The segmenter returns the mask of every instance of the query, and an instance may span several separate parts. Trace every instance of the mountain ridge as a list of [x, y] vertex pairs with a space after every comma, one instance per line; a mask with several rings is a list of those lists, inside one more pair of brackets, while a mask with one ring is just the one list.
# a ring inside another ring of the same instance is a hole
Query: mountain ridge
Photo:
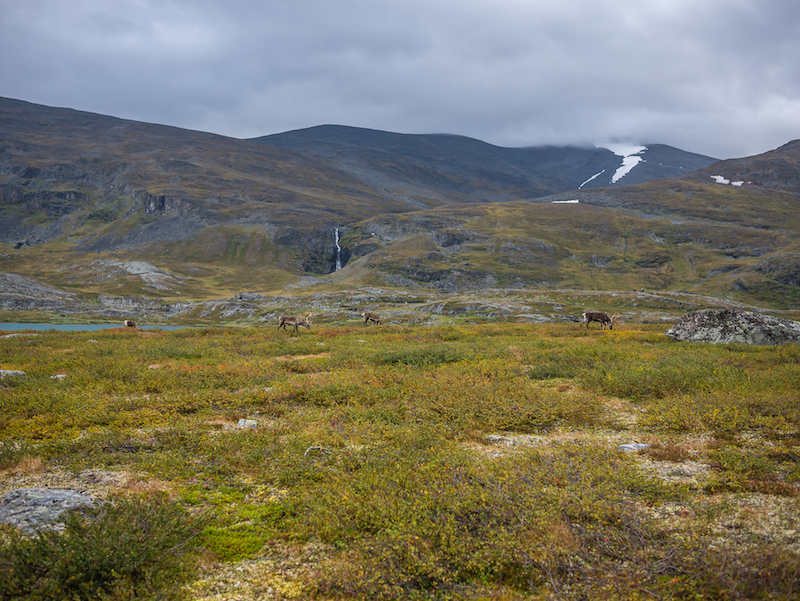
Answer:
[[[623, 184], [610, 181], [622, 164], [625, 158], [600, 145], [593, 147], [567, 146], [533, 146], [517, 148], [500, 147], [475, 139], [452, 134], [403, 134], [339, 125], [324, 125], [254, 138], [250, 140], [332, 160], [341, 167], [353, 169], [355, 165], [383, 176], [383, 185], [387, 187], [405, 179], [408, 170], [424, 177], [432, 164], [437, 168], [430, 177], [440, 179], [443, 171], [456, 177], [463, 176], [466, 169], [478, 177], [506, 184], [518, 190], [515, 198], [540, 197], [576, 188], [585, 183], [592, 188]], [[645, 146], [639, 156], [642, 160], [624, 176], [625, 184], [643, 183], [655, 179], [685, 175], [691, 171], [715, 163], [717, 159], [659, 144]], [[393, 156], [393, 164], [385, 164], [385, 156]], [[397, 165], [406, 165], [406, 172]], [[473, 189], [472, 194], [481, 193]]]
[[[212, 298], [247, 291], [279, 291], [300, 282], [336, 288], [378, 285], [449, 292], [489, 287], [686, 290], [785, 308], [800, 299], [800, 253], [798, 211], [799, 140], [760, 156], [720, 161], [654, 143], [637, 152], [637, 162], [617, 185], [606, 185], [628, 158], [605, 148], [543, 147], [508, 149], [454, 134], [400, 134], [340, 126], [322, 126], [245, 140], [0, 98], [0, 270], [34, 278], [55, 286], [95, 294], [139, 294], [152, 297]], [[124, 263], [145, 262], [164, 272], [168, 286], [154, 287]], [[684, 174], [696, 159], [702, 166]]]

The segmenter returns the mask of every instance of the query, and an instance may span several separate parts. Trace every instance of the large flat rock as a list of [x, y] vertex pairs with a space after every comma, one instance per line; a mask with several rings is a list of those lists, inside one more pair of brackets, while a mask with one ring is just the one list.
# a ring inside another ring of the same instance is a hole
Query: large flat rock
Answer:
[[55, 489], [27, 488], [10, 491], [0, 501], [0, 523], [6, 523], [21, 529], [25, 533], [31, 534], [44, 528], [50, 528], [61, 529], [60, 517], [65, 511], [93, 506], [95, 502], [91, 496], [77, 491], [66, 489]]

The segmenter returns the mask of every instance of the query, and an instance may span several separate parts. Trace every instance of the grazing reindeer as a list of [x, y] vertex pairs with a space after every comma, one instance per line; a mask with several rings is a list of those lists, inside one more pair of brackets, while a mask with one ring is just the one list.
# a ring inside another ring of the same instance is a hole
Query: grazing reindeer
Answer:
[[124, 320], [123, 324], [125, 328], [126, 327], [135, 328], [137, 327], [135, 322], [131, 320]]
[[382, 325], [382, 319], [376, 314], [369, 312], [364, 312], [360, 315], [364, 318], [364, 327], [370, 322], [374, 323], [372, 324]]
[[583, 320], [579, 325], [579, 327], [585, 324], [587, 329], [590, 322], [595, 321], [599, 322], [601, 325], [601, 329], [604, 329], [606, 325], [610, 330], [613, 329], [614, 320], [622, 315], [618, 314], [615, 314], [609, 317], [609, 315], [603, 312], [584, 312], [582, 316]]
[[305, 317], [299, 316], [281, 316], [279, 319], [278, 330], [282, 327], [286, 330], [288, 326], [293, 327], [293, 332], [298, 332], [298, 327], [305, 327], [310, 330], [310, 324], [309, 320], [313, 313], [308, 313]]

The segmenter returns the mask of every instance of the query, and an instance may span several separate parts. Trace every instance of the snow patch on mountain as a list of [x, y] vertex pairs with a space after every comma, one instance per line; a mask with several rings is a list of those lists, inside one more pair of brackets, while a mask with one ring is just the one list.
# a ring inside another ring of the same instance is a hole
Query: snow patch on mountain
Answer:
[[614, 143], [610, 144], [599, 144], [595, 146], [605, 148], [617, 155], [623, 157], [622, 165], [616, 171], [611, 180], [612, 184], [617, 182], [631, 171], [637, 164], [643, 160], [642, 153], [647, 150], [646, 146], [635, 145], [624, 143]]
[[744, 181], [731, 181], [723, 176], [719, 175], [712, 175], [711, 178], [715, 180], [716, 183], [725, 185], [729, 184], [733, 186], [742, 186], [744, 183]]
[[606, 169], [603, 169], [603, 170], [589, 178], [581, 184], [578, 188], [578, 189], [582, 189], [585, 185], [604, 173]]

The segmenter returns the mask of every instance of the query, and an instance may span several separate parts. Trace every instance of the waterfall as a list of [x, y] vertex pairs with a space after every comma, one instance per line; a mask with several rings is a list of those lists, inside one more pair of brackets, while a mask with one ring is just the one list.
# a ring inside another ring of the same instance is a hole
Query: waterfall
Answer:
[[339, 231], [338, 227], [334, 231], [335, 235], [336, 257], [335, 268], [336, 272], [342, 268], [341, 261], [341, 248], [339, 244]]

